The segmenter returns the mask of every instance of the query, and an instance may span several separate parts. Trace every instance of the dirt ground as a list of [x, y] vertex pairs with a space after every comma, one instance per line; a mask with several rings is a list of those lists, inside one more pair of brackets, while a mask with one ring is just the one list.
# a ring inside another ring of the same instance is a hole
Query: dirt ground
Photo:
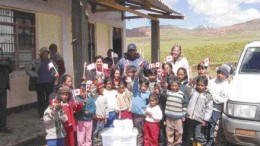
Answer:
[[7, 127], [14, 131], [10, 134], [6, 134], [0, 133], [0, 146], [40, 146], [45, 145], [46, 142], [44, 138], [45, 136], [45, 131], [44, 124], [39, 118], [36, 108], [32, 108], [32, 109], [18, 113], [13, 113], [9, 115], [8, 114], [7, 123]]

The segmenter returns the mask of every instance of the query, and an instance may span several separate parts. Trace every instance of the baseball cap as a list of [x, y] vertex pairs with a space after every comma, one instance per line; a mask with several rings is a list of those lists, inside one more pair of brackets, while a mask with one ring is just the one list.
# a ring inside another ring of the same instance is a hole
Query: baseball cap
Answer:
[[135, 44], [132, 44], [132, 43], [128, 45], [128, 50], [136, 50], [137, 49]]

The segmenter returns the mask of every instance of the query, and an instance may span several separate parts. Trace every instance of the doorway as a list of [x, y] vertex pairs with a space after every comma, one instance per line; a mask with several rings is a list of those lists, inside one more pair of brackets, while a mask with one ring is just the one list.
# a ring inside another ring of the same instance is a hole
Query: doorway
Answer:
[[121, 58], [123, 54], [122, 53], [122, 30], [121, 28], [117, 28], [113, 27], [113, 48], [114, 52], [118, 54], [119, 59]]

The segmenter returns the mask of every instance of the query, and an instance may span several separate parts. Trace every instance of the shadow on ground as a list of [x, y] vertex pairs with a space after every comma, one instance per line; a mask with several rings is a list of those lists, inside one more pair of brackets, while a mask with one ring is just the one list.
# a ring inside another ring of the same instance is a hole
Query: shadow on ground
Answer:
[[13, 113], [8, 116], [7, 121], [7, 127], [14, 131], [10, 134], [6, 134], [0, 133], [0, 146], [42, 146], [46, 144], [45, 137], [45, 131], [44, 124], [38, 117], [37, 109], [36, 108], [32, 108], [28, 110], [18, 113]]

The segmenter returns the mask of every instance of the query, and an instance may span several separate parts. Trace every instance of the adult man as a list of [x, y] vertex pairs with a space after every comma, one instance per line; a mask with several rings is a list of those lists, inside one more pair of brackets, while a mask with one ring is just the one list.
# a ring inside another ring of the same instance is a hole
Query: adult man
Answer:
[[65, 68], [64, 60], [62, 56], [58, 53], [57, 49], [57, 45], [55, 44], [51, 44], [49, 47], [50, 55], [50, 59], [51, 59], [58, 65], [59, 75], [60, 76], [62, 76], [65, 72], [66, 71]]
[[[47, 107], [49, 104], [49, 95], [53, 92], [54, 86], [54, 81], [57, 81], [59, 76], [57, 72], [57, 66], [55, 62], [53, 60], [49, 59], [49, 55], [50, 51], [45, 47], [42, 47], [39, 51], [40, 58], [37, 59], [30, 62], [26, 67], [26, 72], [29, 76], [37, 79], [36, 82], [37, 101], [38, 103], [38, 110], [40, 118], [42, 119], [44, 111]], [[55, 67], [50, 67], [50, 66], [54, 66]]]
[[103, 62], [107, 64], [108, 64], [109, 67], [111, 67], [113, 63], [111, 52], [112, 54], [113, 50], [114, 49], [109, 49], [107, 52], [107, 57], [104, 58]]
[[[12, 131], [8, 129], [6, 125], [7, 111], [6, 106], [7, 108], [7, 89], [10, 89], [9, 75], [12, 71], [10, 63], [6, 60], [8, 59], [4, 59], [2, 54], [1, 54], [0, 63], [0, 133], [11, 133]], [[1, 53], [2, 53], [3, 53], [2, 49], [0, 48]]]
[[132, 66], [135, 66], [139, 71], [142, 67], [144, 69], [144, 73], [146, 74], [148, 70], [148, 64], [147, 59], [146, 61], [143, 57], [142, 58], [138, 52], [137, 54], [137, 49], [136, 45], [131, 43], [131, 44], [128, 45], [128, 49], [126, 54], [125, 52], [124, 55], [119, 61], [117, 65], [119, 69], [120, 69], [122, 73], [126, 67], [134, 65]]

